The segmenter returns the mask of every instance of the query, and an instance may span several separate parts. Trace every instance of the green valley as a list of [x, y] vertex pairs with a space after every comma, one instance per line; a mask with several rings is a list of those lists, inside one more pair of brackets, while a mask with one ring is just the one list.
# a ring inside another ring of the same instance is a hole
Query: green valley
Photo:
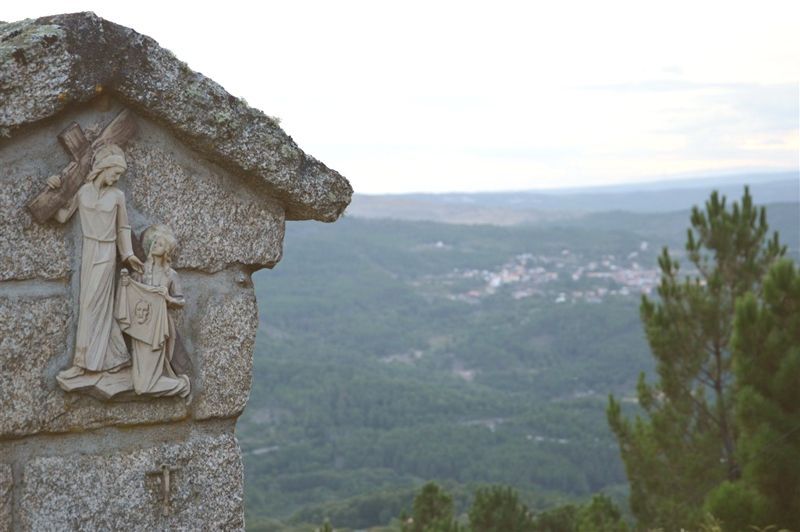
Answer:
[[[470, 225], [346, 217], [333, 225], [288, 223], [285, 256], [277, 268], [253, 275], [261, 311], [252, 393], [237, 430], [246, 466], [246, 504], [249, 528], [269, 530], [269, 523], [318, 523], [328, 516], [336, 527], [363, 528], [386, 524], [410, 506], [414, 490], [428, 480], [438, 480], [455, 495], [457, 511], [463, 512], [475, 487], [487, 484], [512, 485], [531, 509], [543, 509], [568, 501], [582, 501], [601, 490], [625, 506], [626, 476], [604, 414], [609, 393], [623, 399], [623, 407], [635, 412], [635, 387], [639, 372], [654, 370], [639, 318], [640, 293], [650, 292], [658, 281], [656, 258], [665, 244], [680, 260], [689, 212], [664, 213], [599, 212], [527, 225]], [[769, 221], [790, 246], [789, 255], [798, 259], [798, 203], [768, 205]]]

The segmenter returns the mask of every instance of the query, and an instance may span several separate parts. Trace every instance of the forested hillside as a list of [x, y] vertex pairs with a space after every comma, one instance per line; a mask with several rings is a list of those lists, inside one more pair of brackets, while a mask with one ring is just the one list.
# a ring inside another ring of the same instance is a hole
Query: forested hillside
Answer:
[[[337, 527], [363, 527], [386, 523], [409, 506], [415, 488], [431, 478], [447, 484], [462, 511], [474, 486], [490, 483], [514, 485], [531, 508], [540, 509], [605, 490], [622, 502], [626, 483], [617, 445], [607, 426], [605, 411], [609, 392], [622, 399], [623, 408], [635, 409], [635, 386], [639, 371], [653, 371], [639, 316], [640, 293], [652, 291], [659, 278], [655, 259], [665, 244], [680, 260], [689, 212], [651, 214], [605, 212], [527, 226], [499, 227], [345, 218], [332, 225], [288, 223], [285, 256], [277, 268], [254, 275], [261, 315], [252, 395], [237, 430], [245, 456], [247, 510], [251, 526], [266, 518], [317, 523], [329, 515]], [[797, 260], [800, 219], [797, 203], [768, 205], [768, 218]]]

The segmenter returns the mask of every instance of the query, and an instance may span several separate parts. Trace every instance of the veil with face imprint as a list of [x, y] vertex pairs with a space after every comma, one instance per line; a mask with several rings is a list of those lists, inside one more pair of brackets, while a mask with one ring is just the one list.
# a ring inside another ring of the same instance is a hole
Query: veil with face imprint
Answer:
[[181, 308], [185, 302], [177, 273], [170, 266], [170, 255], [176, 246], [176, 240], [171, 230], [163, 225], [154, 225], [147, 228], [142, 235], [142, 242], [146, 258], [143, 275], [134, 274], [132, 280], [124, 271], [120, 283], [119, 294], [115, 314], [125, 334], [131, 338], [132, 362], [132, 382], [135, 393], [139, 395], [187, 397], [190, 391], [190, 382], [188, 376], [176, 373], [171, 365], [176, 339], [176, 329], [172, 318], [167, 311], [167, 306]]

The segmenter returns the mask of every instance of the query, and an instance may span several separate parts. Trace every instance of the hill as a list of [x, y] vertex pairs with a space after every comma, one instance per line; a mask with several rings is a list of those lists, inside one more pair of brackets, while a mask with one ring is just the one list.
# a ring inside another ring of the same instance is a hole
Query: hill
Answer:
[[[656, 256], [665, 243], [680, 257], [689, 211], [666, 213], [599, 212], [526, 226], [459, 225], [428, 222], [347, 218], [333, 225], [289, 223], [284, 260], [275, 270], [258, 272], [254, 277], [261, 309], [251, 399], [236, 431], [245, 454], [247, 511], [253, 527], [264, 517], [316, 522], [329, 515], [336, 526], [363, 527], [384, 524], [409, 502], [413, 488], [428, 479], [439, 479], [461, 496], [462, 508], [472, 487], [483, 482], [513, 484], [534, 509], [603, 490], [622, 495], [626, 482], [616, 445], [607, 428], [604, 411], [608, 392], [626, 398], [632, 411], [635, 382], [640, 371], [653, 371], [638, 316], [639, 296], [657, 283]], [[800, 211], [794, 203], [769, 205], [768, 216], [797, 259], [800, 248]]]
[[350, 216], [364, 218], [382, 218], [412, 220], [423, 220], [462, 224], [492, 224], [501, 225], [534, 224], [580, 218], [587, 213], [617, 211], [640, 213], [665, 213], [683, 210], [694, 204], [702, 204], [713, 189], [731, 198], [740, 197], [745, 183], [749, 185], [754, 196], [762, 204], [800, 200], [800, 177], [795, 171], [753, 175], [733, 175], [704, 179], [663, 181], [651, 183], [573, 189], [480, 193], [373, 195], [356, 195], [346, 213]]

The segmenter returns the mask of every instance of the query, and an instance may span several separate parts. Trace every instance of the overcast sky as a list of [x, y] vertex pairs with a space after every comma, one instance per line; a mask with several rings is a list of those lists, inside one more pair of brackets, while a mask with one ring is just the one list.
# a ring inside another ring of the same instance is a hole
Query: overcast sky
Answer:
[[55, 1], [7, 1], [0, 4], [0, 20], [10, 21], [49, 14], [87, 10], [151, 36], [195, 69], [276, 118], [302, 148], [349, 178], [358, 193], [532, 189], [651, 180], [665, 176], [705, 175], [718, 171], [798, 170], [800, 146], [800, 1], [702, 2], [469, 2], [221, 1], [211, 2], [93, 1], [63, 0]]

